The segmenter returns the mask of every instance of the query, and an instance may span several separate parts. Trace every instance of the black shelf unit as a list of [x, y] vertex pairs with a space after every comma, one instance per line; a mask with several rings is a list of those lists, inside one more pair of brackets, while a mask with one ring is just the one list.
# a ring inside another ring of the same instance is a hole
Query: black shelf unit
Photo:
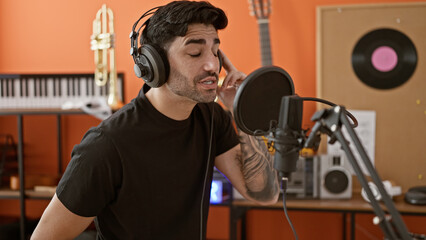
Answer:
[[8, 134], [0, 134], [0, 186], [5, 185], [3, 184], [7, 183], [7, 178], [12, 174], [17, 173], [17, 153], [16, 144], [14, 140], [12, 135]]
[[24, 240], [26, 236], [26, 208], [25, 199], [42, 199], [46, 200], [51, 199], [54, 193], [41, 193], [30, 190], [25, 190], [24, 184], [25, 182], [24, 155], [24, 139], [23, 135], [24, 129], [23, 120], [24, 116], [35, 115], [56, 115], [57, 144], [57, 171], [59, 175], [62, 174], [62, 168], [63, 170], [62, 161], [62, 115], [70, 115], [87, 114], [79, 109], [66, 110], [56, 109], [2, 109], [0, 112], [0, 116], [12, 115], [17, 117], [17, 156], [18, 164], [19, 186], [19, 191], [7, 189], [0, 189], [0, 199], [19, 199], [20, 213], [19, 223], [20, 239]]

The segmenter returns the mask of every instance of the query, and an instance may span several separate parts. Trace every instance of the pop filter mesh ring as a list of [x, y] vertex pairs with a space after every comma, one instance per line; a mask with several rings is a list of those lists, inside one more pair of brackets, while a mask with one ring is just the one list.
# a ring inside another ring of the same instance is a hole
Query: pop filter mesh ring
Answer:
[[263, 132], [267, 132], [270, 127], [270, 122], [274, 121], [278, 122], [281, 102], [282, 97], [295, 94], [293, 81], [288, 73], [280, 67], [272, 66], [265, 66], [267, 67], [262, 67], [249, 74], [237, 90], [237, 91], [234, 101], [234, 115], [237, 126], [244, 132], [250, 135], [261, 136]]

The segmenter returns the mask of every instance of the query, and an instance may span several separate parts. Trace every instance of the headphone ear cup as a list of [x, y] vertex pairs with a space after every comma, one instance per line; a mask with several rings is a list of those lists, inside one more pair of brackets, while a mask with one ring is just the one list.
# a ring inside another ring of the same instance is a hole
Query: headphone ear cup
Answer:
[[145, 44], [139, 49], [140, 53], [138, 60], [134, 67], [135, 73], [138, 77], [140, 76], [144, 80], [146, 84], [153, 88], [161, 87], [167, 80], [169, 73], [169, 65], [166, 54], [162, 49], [149, 44]]

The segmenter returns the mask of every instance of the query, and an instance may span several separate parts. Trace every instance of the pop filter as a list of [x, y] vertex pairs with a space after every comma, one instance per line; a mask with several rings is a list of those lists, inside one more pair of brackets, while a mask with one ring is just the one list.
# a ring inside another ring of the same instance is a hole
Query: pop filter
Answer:
[[237, 126], [245, 133], [256, 136], [263, 135], [262, 132], [267, 132], [270, 128], [270, 122], [274, 121], [278, 124], [282, 97], [295, 94], [293, 81], [288, 73], [281, 68], [274, 66], [268, 66], [266, 67], [262, 67], [249, 74], [247, 77], [239, 87], [234, 100], [234, 116]]

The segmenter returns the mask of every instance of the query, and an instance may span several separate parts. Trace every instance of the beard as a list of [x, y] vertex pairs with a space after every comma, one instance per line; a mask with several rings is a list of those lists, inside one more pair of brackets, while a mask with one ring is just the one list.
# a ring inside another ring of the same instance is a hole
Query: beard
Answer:
[[208, 90], [205, 89], [201, 90], [197, 89], [198, 82], [203, 79], [210, 76], [215, 76], [216, 80], [218, 79], [218, 75], [215, 73], [209, 73], [207, 72], [201, 75], [196, 76], [192, 81], [187, 77], [177, 70], [175, 69], [171, 70], [169, 79], [173, 79], [173, 81], [167, 81], [167, 85], [170, 90], [177, 95], [188, 98], [198, 103], [206, 103], [214, 101], [216, 97], [216, 89], [212, 89]]

